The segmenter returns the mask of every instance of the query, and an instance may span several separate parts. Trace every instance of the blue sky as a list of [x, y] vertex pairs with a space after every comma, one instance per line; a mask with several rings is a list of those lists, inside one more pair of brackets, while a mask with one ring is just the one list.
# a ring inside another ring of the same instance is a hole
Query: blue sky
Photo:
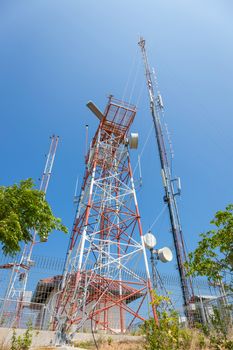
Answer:
[[[9, 185], [31, 176], [36, 181], [41, 175], [49, 145], [49, 137], [52, 133], [59, 135], [60, 139], [47, 198], [57, 216], [61, 217], [68, 228], [72, 226], [75, 210], [73, 199], [76, 177], [82, 178], [84, 169], [85, 125], [89, 124], [91, 138], [98, 123], [84, 105], [90, 99], [104, 110], [107, 94], [112, 93], [119, 99], [124, 95], [126, 99], [138, 104], [138, 112], [133, 128], [140, 133], [139, 154], [152, 125], [141, 57], [137, 42], [140, 34], [145, 37], [151, 66], [156, 68], [160, 88], [165, 106], [165, 118], [171, 134], [175, 154], [174, 173], [182, 179], [182, 195], [179, 204], [185, 238], [190, 249], [195, 247], [200, 232], [207, 230], [214, 212], [232, 201], [232, 186], [233, 172], [232, 153], [233, 105], [232, 92], [233, 70], [233, 20], [233, 5], [231, 1], [169, 0], [122, 1], [60, 0], [21, 1], [0, 0], [0, 64], [1, 160], [1, 185]], [[161, 179], [156, 144], [152, 133], [142, 158], [143, 186], [137, 194], [145, 232], [163, 208]], [[54, 232], [47, 244], [36, 248], [37, 255], [64, 256], [69, 236]], [[160, 245], [170, 245], [171, 238], [167, 217], [165, 213], [153, 228]], [[137, 153], [132, 155], [134, 166]]]

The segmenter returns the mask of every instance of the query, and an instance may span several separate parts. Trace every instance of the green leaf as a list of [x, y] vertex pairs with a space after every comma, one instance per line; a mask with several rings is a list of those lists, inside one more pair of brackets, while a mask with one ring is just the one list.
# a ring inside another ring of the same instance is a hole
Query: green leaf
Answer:
[[31, 241], [35, 230], [42, 241], [43, 240], [47, 239], [52, 230], [62, 231], [66, 233], [69, 231], [67, 229], [62, 223], [60, 218], [55, 217], [50, 206], [46, 200], [43, 192], [35, 189], [34, 186], [33, 180], [29, 178], [29, 179], [20, 181], [20, 184], [15, 184], [11, 186], [0, 186], [0, 241], [2, 244], [2, 249], [5, 254], [15, 255], [20, 249], [20, 245], [22, 242], [27, 243]]
[[[189, 261], [185, 264], [189, 274], [195, 276], [199, 275], [202, 276], [207, 276], [211, 280], [215, 281], [225, 274], [232, 275], [233, 269], [233, 204], [229, 204], [224, 211], [218, 211], [211, 222], [216, 228], [205, 233], [200, 234], [201, 239], [195, 251], [189, 254]], [[226, 287], [232, 290], [233, 286], [229, 278], [229, 283]]]

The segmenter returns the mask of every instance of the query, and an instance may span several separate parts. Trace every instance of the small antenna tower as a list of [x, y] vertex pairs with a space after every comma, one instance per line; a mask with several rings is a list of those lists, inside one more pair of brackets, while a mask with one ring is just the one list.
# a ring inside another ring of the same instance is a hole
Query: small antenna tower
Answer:
[[[26, 290], [28, 278], [30, 270], [36, 263], [32, 260], [32, 254], [34, 246], [39, 242], [42, 243], [47, 241], [47, 239], [39, 238], [36, 229], [32, 233], [33, 238], [31, 242], [25, 245], [19, 262], [16, 262], [8, 264], [8, 268], [12, 268], [10, 279], [4, 300], [4, 304], [2, 310], [1, 315], [3, 315], [7, 308], [8, 303], [12, 300], [17, 301], [17, 306], [16, 313], [14, 321], [14, 327], [18, 324], [23, 306], [24, 301], [26, 297]], [[39, 190], [44, 192], [44, 195], [46, 195], [47, 190], [51, 175], [58, 142], [60, 137], [53, 135], [51, 138], [51, 142], [49, 152], [47, 156], [44, 170], [40, 184]], [[7, 266], [1, 266], [0, 268], [6, 268]]]
[[[180, 219], [176, 199], [176, 195], [180, 195], [180, 179], [172, 179], [171, 172], [167, 156], [167, 151], [162, 130], [160, 114], [163, 109], [163, 102], [160, 93], [156, 96], [155, 96], [152, 78], [145, 45], [145, 40], [141, 37], [139, 43], [141, 50], [145, 69], [146, 81], [149, 95], [150, 107], [153, 122], [155, 131], [157, 144], [160, 160], [162, 180], [165, 194], [164, 201], [168, 207], [170, 221], [178, 268], [183, 299], [184, 309], [186, 315], [189, 323], [192, 323], [192, 313], [189, 306], [193, 292], [192, 283], [191, 279], [187, 276], [184, 264], [187, 259]], [[177, 185], [177, 192], [174, 187], [174, 186], [175, 182]]]

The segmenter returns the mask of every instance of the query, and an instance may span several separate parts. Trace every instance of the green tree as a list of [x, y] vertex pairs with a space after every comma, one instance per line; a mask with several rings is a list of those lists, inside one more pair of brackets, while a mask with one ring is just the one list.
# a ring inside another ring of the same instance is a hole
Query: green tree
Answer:
[[45, 198], [44, 192], [34, 189], [34, 184], [31, 178], [26, 180], [22, 180], [19, 185], [15, 184], [11, 186], [0, 186], [0, 240], [4, 254], [8, 254], [13, 255], [19, 251], [20, 251], [20, 242], [29, 243], [32, 239], [32, 231], [36, 230], [41, 240], [46, 240], [50, 232], [55, 229], [60, 231], [67, 232], [67, 228], [61, 223], [61, 219], [54, 216], [50, 207]]
[[186, 266], [188, 266], [189, 274], [194, 276], [198, 275], [202, 276], [206, 276], [213, 281], [217, 281], [224, 276], [228, 277], [227, 279], [229, 289], [233, 288], [232, 282], [233, 264], [233, 204], [229, 204], [225, 210], [216, 212], [214, 219], [210, 222], [216, 228], [200, 235], [201, 238], [195, 251], [189, 254], [189, 262]]

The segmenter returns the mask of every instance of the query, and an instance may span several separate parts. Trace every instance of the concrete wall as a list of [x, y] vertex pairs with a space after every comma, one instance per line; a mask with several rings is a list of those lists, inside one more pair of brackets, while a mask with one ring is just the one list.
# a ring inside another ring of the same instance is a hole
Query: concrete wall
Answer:
[[[32, 345], [35, 346], [45, 346], [50, 345], [53, 340], [54, 336], [54, 332], [48, 331], [42, 331], [36, 332], [38, 331], [33, 331], [33, 341]], [[13, 332], [13, 330], [9, 328], [0, 328], [0, 344], [5, 346], [11, 344], [11, 340]], [[26, 330], [24, 329], [16, 329], [16, 334], [19, 335], [24, 334]]]
[[[33, 341], [32, 346], [34, 347], [47, 346], [51, 345], [52, 341], [53, 341], [55, 332], [51, 331], [33, 331]], [[106, 334], [100, 333], [102, 334], [95, 334], [95, 338], [97, 339], [100, 337], [107, 340], [110, 336], [111, 337], [113, 341], [138, 341], [143, 339], [143, 337], [141, 336], [119, 335], [114, 335]], [[0, 328], [0, 344], [3, 345], [10, 345], [13, 332], [13, 330], [8, 328]], [[77, 333], [74, 338], [74, 341], [81, 341], [83, 342], [88, 341], [92, 341], [93, 339], [92, 334], [90, 333]], [[25, 329], [17, 329], [16, 331], [17, 335], [21, 335], [21, 334], [25, 333]]]

